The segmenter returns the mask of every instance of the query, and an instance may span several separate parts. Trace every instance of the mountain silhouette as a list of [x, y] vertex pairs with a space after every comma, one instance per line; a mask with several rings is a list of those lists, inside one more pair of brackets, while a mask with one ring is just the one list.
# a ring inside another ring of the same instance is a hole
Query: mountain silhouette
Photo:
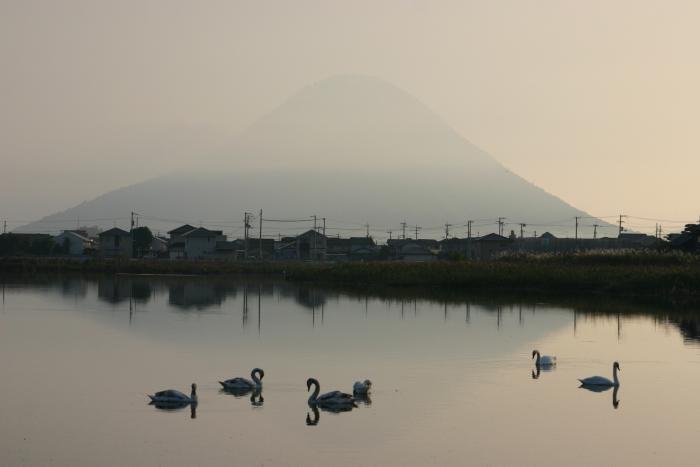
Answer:
[[[252, 125], [221, 153], [212, 155], [192, 154], [202, 168], [193, 172], [169, 174], [113, 191], [24, 227], [22, 231], [73, 228], [77, 219], [104, 227], [127, 226], [130, 212], [142, 214], [141, 223], [163, 232], [183, 222], [221, 229], [230, 234], [241, 237], [243, 212], [263, 209], [265, 219], [326, 217], [330, 234], [360, 230], [366, 222], [377, 236], [384, 236], [387, 229], [397, 230], [402, 221], [423, 227], [422, 237], [440, 237], [439, 227], [447, 221], [461, 227], [469, 219], [480, 219], [473, 234], [496, 231], [496, 218], [503, 217], [514, 224], [505, 230], [519, 230], [515, 223], [530, 223], [529, 231], [572, 232], [573, 217], [587, 215], [508, 170], [489, 155], [462, 137], [426, 106], [406, 92], [379, 79], [360, 76], [336, 76], [308, 86]], [[264, 235], [291, 234], [308, 229], [312, 223], [267, 223], [263, 227]], [[463, 234], [464, 228], [452, 227], [455, 234]], [[598, 220], [590, 220], [590, 224], [610, 225]]]

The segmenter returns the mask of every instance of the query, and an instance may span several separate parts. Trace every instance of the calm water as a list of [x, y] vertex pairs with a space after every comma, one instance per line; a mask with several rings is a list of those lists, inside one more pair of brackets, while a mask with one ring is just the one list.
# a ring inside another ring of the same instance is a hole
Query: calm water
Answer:
[[[433, 301], [413, 298], [364, 296], [284, 283], [213, 279], [118, 276], [101, 278], [4, 279], [0, 315], [0, 370], [3, 396], [0, 402], [0, 465], [184, 465], [404, 466], [447, 465], [696, 465], [700, 432], [700, 344], [694, 311], [577, 304], [575, 308], [531, 301]], [[323, 390], [350, 390], [354, 380], [369, 378], [374, 384], [371, 401], [348, 413], [314, 413], [307, 405], [306, 378], [318, 377]], [[146, 393], [171, 387], [188, 392], [192, 382], [198, 383], [199, 402], [194, 415], [189, 408], [164, 412], [148, 405]], [[266, 371], [262, 401], [220, 393], [217, 380], [248, 374], [257, 365]], [[599, 374], [610, 378], [614, 359], [622, 365], [620, 390], [597, 393], [578, 388], [577, 378]], [[559, 356], [558, 368], [533, 379], [532, 349]]]

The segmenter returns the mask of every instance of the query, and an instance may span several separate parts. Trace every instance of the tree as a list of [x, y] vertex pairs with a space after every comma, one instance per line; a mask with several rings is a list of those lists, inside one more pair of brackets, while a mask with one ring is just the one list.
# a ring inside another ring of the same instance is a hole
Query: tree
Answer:
[[146, 253], [150, 252], [153, 239], [152, 233], [148, 227], [139, 227], [132, 230], [133, 256], [136, 257], [141, 257]]

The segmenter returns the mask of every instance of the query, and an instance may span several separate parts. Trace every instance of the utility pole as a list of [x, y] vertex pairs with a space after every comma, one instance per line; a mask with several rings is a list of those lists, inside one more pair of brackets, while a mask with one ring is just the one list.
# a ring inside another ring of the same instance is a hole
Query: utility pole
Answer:
[[623, 233], [624, 230], [623, 225], [623, 218], [625, 218], [628, 216], [620, 214], [622, 215], [619, 215], [619, 235]]
[[386, 232], [389, 234], [389, 240], [392, 240], [392, 231], [390, 230]]
[[134, 216], [135, 218], [135, 214], [132, 210], [131, 214], [130, 229], [131, 230], [133, 230], [135, 225]]
[[322, 231], [324, 238], [326, 235], [326, 219], [324, 216], [322, 219]]
[[313, 230], [314, 232], [313, 237], [312, 248], [311, 259], [313, 260], [317, 252], [316, 248], [317, 222], [317, 215], [313, 215], [314, 225]]
[[6, 234], [7, 232], [7, 220], [4, 220], [3, 223], [3, 234]]
[[577, 215], [575, 218], [575, 240], [578, 241], [578, 234], [579, 218]]
[[523, 239], [524, 237], [524, 227], [525, 227], [528, 225], [524, 223], [520, 223], [520, 238]]
[[262, 209], [260, 209], [259, 216], [259, 256], [258, 261], [262, 261], [263, 250], [262, 243], [262, 229], [263, 217], [263, 213]]
[[406, 228], [407, 224], [405, 221], [401, 223], [402, 229], [402, 239], [406, 240]]
[[593, 238], [596, 239], [597, 239], [597, 228], [600, 226], [597, 224], [595, 224], [593, 225], [594, 229]]
[[366, 232], [366, 237], [369, 238], [370, 236], [370, 226], [369, 224], [365, 224]]
[[449, 227], [453, 226], [451, 225], [453, 224], [446, 223], [445, 226], [445, 239], [448, 239], [449, 237]]
[[416, 225], [415, 228], [415, 238], [417, 241], [418, 237], [418, 233], [421, 228], [420, 226]]
[[248, 260], [248, 233], [250, 226], [249, 218], [250, 214], [251, 213], [245, 212], [244, 213], [244, 259]]
[[468, 220], [467, 223], [467, 231], [468, 239], [471, 239], [472, 233], [472, 228], [473, 220]]
[[498, 231], [499, 235], [503, 236], [503, 229], [505, 217], [499, 217], [497, 222], [498, 224]]

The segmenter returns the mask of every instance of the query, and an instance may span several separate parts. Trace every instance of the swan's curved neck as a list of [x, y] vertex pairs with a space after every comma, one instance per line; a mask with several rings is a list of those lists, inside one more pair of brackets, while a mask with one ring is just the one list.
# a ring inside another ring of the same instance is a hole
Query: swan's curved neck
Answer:
[[618, 370], [617, 366], [614, 366], [613, 369], [613, 376], [614, 384], [615, 386], [619, 386], [618, 371]]
[[320, 391], [320, 384], [316, 381], [315, 380], [310, 383], [314, 385], [314, 389], [313, 393], [309, 396], [308, 402], [314, 404], [316, 401]]
[[254, 369], [251, 373], [251, 377], [254, 383], [258, 386], [262, 385], [261, 384], [261, 379], [257, 376], [258, 374], [259, 373], [255, 370]]
[[193, 401], [197, 401], [197, 399], [196, 388], [192, 388], [191, 392], [191, 396], [190, 397]]
[[535, 365], [538, 366], [540, 365], [540, 357], [541, 359], [540, 353], [539, 351], [535, 351], [535, 356], [536, 358]]

